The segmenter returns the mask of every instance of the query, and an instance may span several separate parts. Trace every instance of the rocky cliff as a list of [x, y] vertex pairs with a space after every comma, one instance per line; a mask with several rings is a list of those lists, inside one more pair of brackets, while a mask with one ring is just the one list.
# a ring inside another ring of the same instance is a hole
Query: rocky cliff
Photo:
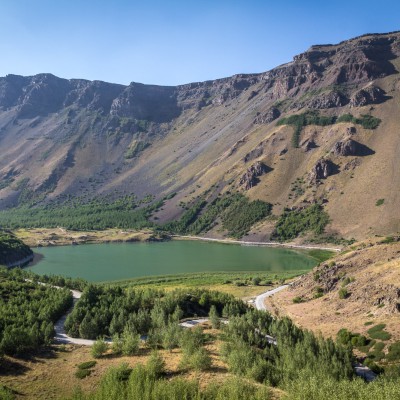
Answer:
[[[188, 201], [216, 186], [221, 193], [236, 190], [245, 192], [247, 196], [266, 200], [274, 204], [273, 212], [278, 216], [285, 207], [303, 207], [308, 204], [322, 201], [331, 218], [330, 231], [346, 237], [395, 232], [400, 229], [400, 197], [394, 189], [400, 185], [400, 174], [396, 168], [400, 146], [398, 115], [399, 101], [400, 33], [366, 35], [334, 45], [318, 45], [295, 57], [293, 61], [261, 74], [242, 75], [211, 81], [168, 87], [132, 83], [128, 86], [95, 81], [61, 79], [50, 74], [44, 74], [28, 77], [9, 75], [0, 79], [0, 208], [26, 204], [53, 202], [79, 196], [84, 201], [97, 196], [134, 194], [140, 199], [152, 194], [156, 199], [175, 192], [156, 217], [162, 222], [178, 217], [183, 211], [178, 203]], [[297, 128], [293, 125], [276, 123], [281, 119], [311, 111], [330, 119], [331, 123], [308, 123]], [[382, 120], [375, 130], [360, 122], [363, 114]], [[293, 182], [305, 178], [305, 183], [295, 196], [292, 192]], [[257, 235], [267, 238], [271, 229], [265, 225]], [[385, 198], [384, 207], [374, 206], [378, 198]], [[297, 135], [298, 146], [293, 146], [294, 131]], [[337, 119], [350, 113], [353, 118]]]

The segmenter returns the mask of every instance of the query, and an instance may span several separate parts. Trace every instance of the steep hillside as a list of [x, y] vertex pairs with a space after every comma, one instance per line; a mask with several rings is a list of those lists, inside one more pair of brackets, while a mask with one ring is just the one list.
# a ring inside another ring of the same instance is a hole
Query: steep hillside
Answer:
[[[9, 75], [0, 79], [0, 208], [50, 203], [62, 203], [77, 197], [82, 202], [105, 197], [113, 199], [132, 194], [141, 199], [170, 197], [154, 215], [155, 220], [163, 223], [179, 218], [199, 195], [211, 202], [218, 194], [239, 191], [251, 200], [260, 199], [273, 204], [272, 215], [279, 216], [287, 208], [301, 209], [315, 203], [321, 204], [331, 219], [326, 233], [347, 238], [361, 238], [375, 234], [388, 234], [400, 231], [400, 195], [396, 189], [400, 184], [400, 174], [397, 164], [400, 142], [398, 117], [400, 93], [400, 33], [396, 33], [367, 35], [334, 45], [313, 46], [290, 62], [265, 73], [235, 76], [219, 80], [169, 87], [132, 83], [128, 86], [93, 81], [60, 79], [48, 73], [27, 77]], [[250, 232], [251, 238], [268, 239], [274, 230], [274, 219], [270, 218]], [[227, 233], [216, 226], [211, 233], [218, 236]]]
[[399, 273], [400, 263], [400, 237], [388, 237], [363, 241], [352, 246], [345, 252], [332, 259], [322, 263], [311, 272], [297, 280], [289, 289], [275, 295], [268, 300], [268, 307], [281, 315], [288, 315], [299, 324], [304, 327], [313, 330], [317, 329], [327, 336], [335, 337], [339, 330], [343, 328], [368, 336], [368, 332], [373, 325], [386, 324], [385, 330], [390, 334], [384, 341], [394, 342], [400, 340], [399, 320], [400, 314], [400, 277]]

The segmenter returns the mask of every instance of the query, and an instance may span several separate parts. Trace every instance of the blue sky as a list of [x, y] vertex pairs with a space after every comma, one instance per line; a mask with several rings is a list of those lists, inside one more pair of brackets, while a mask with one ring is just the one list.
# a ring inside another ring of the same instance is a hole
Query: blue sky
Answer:
[[130, 1], [126, 0], [103, 1], [98, 0], [0, 0], [0, 77], [9, 74], [31, 75], [42, 72], [50, 72], [60, 77], [94, 79], [126, 84], [132, 81], [165, 85], [172, 85], [225, 77], [238, 73], [262, 72], [291, 60], [294, 55], [304, 51], [312, 44], [334, 43], [369, 32], [384, 32], [400, 30], [400, 4], [399, 0], [325, 1], [213, 0], [163, 0]]

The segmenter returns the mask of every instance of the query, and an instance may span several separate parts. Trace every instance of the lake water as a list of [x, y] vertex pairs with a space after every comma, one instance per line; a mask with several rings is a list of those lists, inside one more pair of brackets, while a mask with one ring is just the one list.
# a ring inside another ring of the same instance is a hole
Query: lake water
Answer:
[[52, 274], [73, 277], [79, 277], [95, 282], [117, 280], [147, 276], [198, 272], [233, 271], [262, 271], [271, 272], [292, 271], [310, 269], [318, 263], [314, 260], [301, 252], [280, 248], [246, 246], [195, 241], [169, 241], [153, 243], [134, 243], [100, 244], [39, 248], [34, 251], [44, 256], [42, 260], [28, 268], [37, 274]]

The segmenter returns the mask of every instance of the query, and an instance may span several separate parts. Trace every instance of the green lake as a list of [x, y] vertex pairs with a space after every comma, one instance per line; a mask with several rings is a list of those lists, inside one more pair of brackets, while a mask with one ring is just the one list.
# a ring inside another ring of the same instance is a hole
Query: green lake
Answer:
[[201, 272], [232, 271], [261, 271], [272, 272], [293, 271], [310, 269], [317, 264], [316, 260], [308, 256], [303, 252], [279, 248], [248, 246], [194, 241], [170, 241], [153, 243], [134, 243], [100, 244], [39, 248], [34, 251], [44, 257], [28, 269], [39, 274], [52, 274], [73, 277], [80, 277], [93, 282], [119, 280], [147, 276]]

